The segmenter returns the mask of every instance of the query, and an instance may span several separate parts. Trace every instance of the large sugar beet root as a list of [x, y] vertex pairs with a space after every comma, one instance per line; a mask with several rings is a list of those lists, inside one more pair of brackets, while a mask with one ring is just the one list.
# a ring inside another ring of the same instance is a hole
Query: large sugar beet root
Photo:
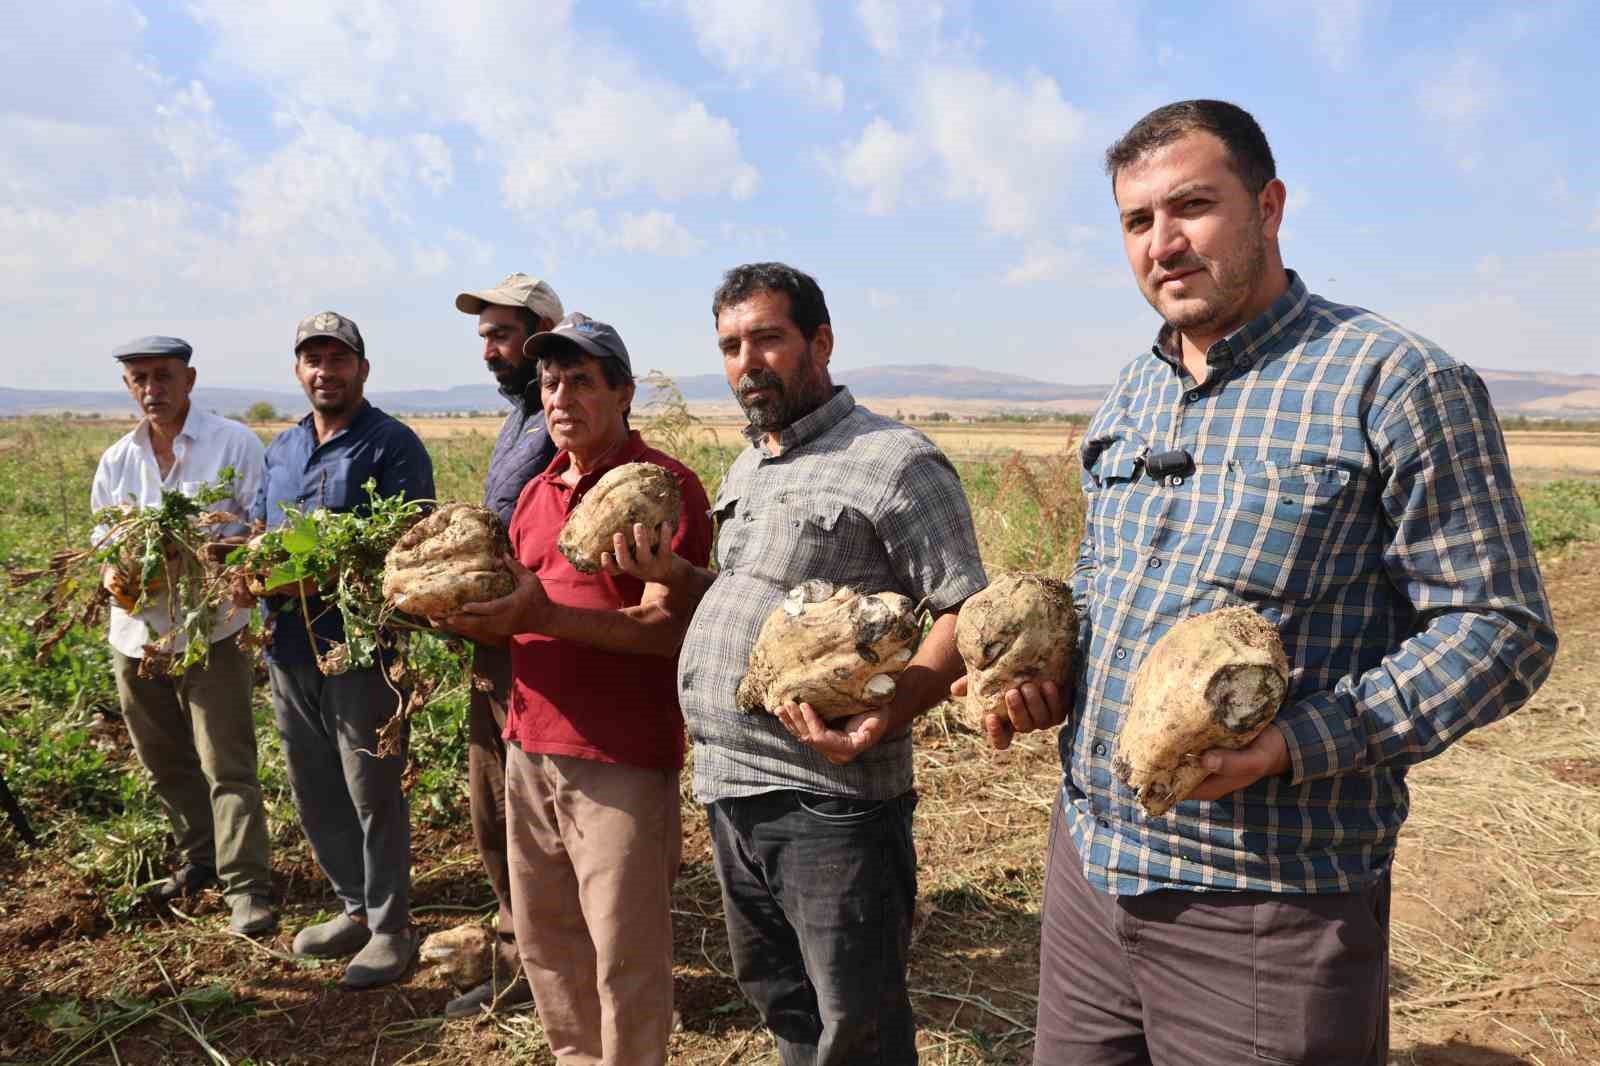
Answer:
[[620, 532], [632, 544], [634, 523], [643, 524], [651, 533], [651, 548], [658, 546], [660, 524], [678, 519], [682, 507], [681, 494], [676, 478], [666, 469], [652, 463], [636, 462], [621, 465], [604, 474], [591, 488], [569, 516], [557, 542], [557, 548], [579, 572], [592, 573], [599, 570], [601, 553], [613, 550], [613, 534]]
[[493, 967], [495, 946], [494, 937], [490, 930], [481, 924], [474, 923], [459, 926], [433, 933], [423, 941], [418, 955], [424, 964], [436, 964], [442, 973], [456, 988], [465, 990], [476, 986], [489, 978]]
[[1029, 682], [1064, 682], [1074, 652], [1077, 628], [1069, 588], [1062, 582], [1031, 573], [1006, 573], [996, 576], [985, 589], [969, 598], [962, 607], [956, 625], [957, 648], [967, 668], [968, 689], [967, 707], [974, 724], [980, 724], [987, 713], [1004, 713], [1003, 692]]
[[1136, 791], [1140, 804], [1150, 816], [1159, 816], [1195, 790], [1209, 773], [1188, 757], [1212, 748], [1243, 748], [1271, 723], [1287, 691], [1288, 663], [1275, 626], [1249, 607], [1231, 607], [1182, 620], [1160, 639], [1139, 668], [1132, 683], [1130, 707], [1120, 733], [1112, 768], [1117, 777]]
[[909, 598], [891, 591], [865, 596], [846, 586], [837, 589], [828, 581], [810, 580], [793, 589], [764, 623], [750, 657], [749, 669], [735, 693], [739, 709], [774, 711], [784, 703], [807, 703], [826, 720], [843, 717], [885, 704], [894, 696], [896, 676], [911, 659], [922, 630], [916, 607]]
[[461, 503], [444, 505], [414, 525], [397, 541], [386, 557], [383, 584], [384, 597], [398, 609], [414, 615], [435, 618], [454, 613], [464, 604], [495, 599], [509, 594], [516, 584], [504, 561], [511, 548], [498, 516], [487, 508]]

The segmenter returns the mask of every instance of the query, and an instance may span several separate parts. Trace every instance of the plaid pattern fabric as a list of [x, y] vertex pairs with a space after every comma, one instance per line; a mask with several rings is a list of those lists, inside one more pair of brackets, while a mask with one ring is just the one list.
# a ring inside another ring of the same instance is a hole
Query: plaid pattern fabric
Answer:
[[[1428, 342], [1365, 310], [1323, 301], [1291, 273], [1289, 289], [1268, 311], [1211, 348], [1204, 385], [1182, 376], [1166, 329], [1155, 347], [1126, 367], [1086, 433], [1082, 454], [1088, 511], [1084, 541], [1073, 581], [1085, 648], [1072, 720], [1062, 732], [1064, 816], [1092, 884], [1119, 895], [1168, 888], [1340, 893], [1366, 885], [1387, 868], [1408, 806], [1406, 768], [1521, 705], [1546, 677], [1557, 645], [1549, 609], [1495, 414], [1481, 379]], [[1278, 626], [1290, 662], [1290, 690], [1276, 720], [1288, 739], [1293, 771], [1216, 802], [1186, 801], [1161, 818], [1147, 818], [1109, 768], [1133, 675], [1151, 646], [1179, 619], [1240, 602], [1255, 607]], [[1194, 455], [1193, 473], [1156, 479], [1144, 472], [1144, 456], [1179, 447]]]
[[813, 577], [866, 592], [897, 591], [937, 612], [952, 608], [986, 585], [970, 512], [958, 476], [946, 457], [923, 434], [857, 406], [848, 390], [839, 387], [829, 402], [782, 432], [777, 456], [770, 453], [756, 434], [729, 470], [711, 507], [718, 524], [714, 555], [720, 573], [693, 616], [677, 662], [680, 702], [694, 746], [694, 789], [701, 803], [790, 789], [869, 799], [891, 799], [913, 786], [910, 735], [887, 740], [847, 766], [836, 766], [789, 735], [773, 715], [738, 711], [733, 698], [761, 626], [791, 587]]

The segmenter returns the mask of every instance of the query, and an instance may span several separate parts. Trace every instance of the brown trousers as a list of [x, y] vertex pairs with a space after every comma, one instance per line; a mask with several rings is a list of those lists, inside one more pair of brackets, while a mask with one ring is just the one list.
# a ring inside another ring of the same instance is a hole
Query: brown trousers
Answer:
[[1034, 1066], [1230, 1066], [1250, 1062], [1328, 1066], [1384, 1066], [1388, 1044], [1388, 875], [1364, 891], [1345, 894], [1295, 895], [1254, 892], [1159, 891], [1132, 897], [1114, 897], [1087, 884], [1074, 843], [1060, 826], [1059, 812], [1053, 820], [1042, 915], [1039, 1007]]
[[673, 1004], [671, 890], [682, 854], [677, 771], [645, 769], [558, 755], [525, 754], [513, 743], [508, 749], [506, 781], [509, 810], [509, 846], [517, 942], [546, 1036], [559, 1066], [657, 1066], [666, 1062]]
[[505, 781], [506, 744], [503, 738], [512, 683], [511, 661], [507, 649], [474, 644], [469, 712], [468, 786], [471, 826], [480, 858], [499, 905], [496, 966], [499, 973], [513, 973], [520, 964], [515, 939], [507, 848]]

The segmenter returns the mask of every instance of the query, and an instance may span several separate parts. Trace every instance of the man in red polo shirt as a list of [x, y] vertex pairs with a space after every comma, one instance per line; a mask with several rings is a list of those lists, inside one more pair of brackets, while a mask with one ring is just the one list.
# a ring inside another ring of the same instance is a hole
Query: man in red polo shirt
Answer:
[[518, 588], [506, 598], [467, 606], [442, 624], [475, 640], [510, 647], [513, 683], [505, 735], [508, 848], [517, 943], [550, 1046], [561, 1066], [596, 1063], [665, 1064], [672, 1012], [670, 892], [681, 854], [678, 780], [686, 748], [676, 691], [675, 657], [691, 612], [669, 600], [667, 587], [617, 573], [580, 574], [555, 547], [570, 510], [605, 472], [628, 462], [649, 462], [669, 470], [678, 480], [684, 504], [671, 541], [674, 551], [702, 567], [708, 562], [711, 538], [707, 497], [697, 477], [679, 461], [646, 445], [627, 423], [634, 387], [628, 352], [614, 329], [575, 312], [527, 341], [526, 353], [539, 361], [540, 396], [550, 434], [560, 449], [548, 468], [524, 487], [509, 528]]

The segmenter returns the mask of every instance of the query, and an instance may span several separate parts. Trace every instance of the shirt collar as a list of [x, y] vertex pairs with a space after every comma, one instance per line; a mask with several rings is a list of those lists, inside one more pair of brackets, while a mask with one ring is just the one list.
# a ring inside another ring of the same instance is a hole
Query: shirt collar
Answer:
[[372, 415], [375, 410], [367, 399], [363, 398], [360, 408], [350, 424], [324, 442], [318, 442], [314, 421], [314, 412], [309, 412], [298, 422], [298, 427], [304, 429], [310, 437], [313, 449], [334, 443], [363, 425]]
[[[583, 476], [577, 488], [585, 488], [605, 473], [619, 466], [640, 460], [647, 448], [639, 431], [630, 430], [626, 441], [596, 469]], [[570, 465], [571, 457], [567, 449], [560, 449], [544, 471], [538, 475], [538, 479], [559, 483], [561, 473]]]
[[[855, 407], [853, 396], [846, 386], [835, 386], [832, 397], [820, 407], [781, 430], [778, 439], [779, 452], [786, 453], [796, 447], [820, 436], [842, 421]], [[742, 432], [752, 445], [765, 452], [765, 432], [753, 426], [746, 426]]]
[[[185, 418], [184, 426], [173, 440], [177, 441], [196, 442], [201, 431], [200, 424], [208, 415], [191, 404], [190, 410]], [[134, 432], [135, 438], [142, 447], [148, 449], [153, 447], [150, 435], [150, 423], [148, 418], [143, 418], [136, 426]]]
[[[1306, 308], [1310, 295], [1304, 283], [1294, 271], [1287, 270], [1288, 285], [1285, 291], [1263, 312], [1212, 345], [1205, 354], [1208, 366], [1249, 366], [1264, 355], [1261, 350], [1265, 345], [1282, 334]], [[1163, 324], [1152, 348], [1153, 355], [1177, 369], [1182, 367], [1178, 332], [1171, 325]]]

